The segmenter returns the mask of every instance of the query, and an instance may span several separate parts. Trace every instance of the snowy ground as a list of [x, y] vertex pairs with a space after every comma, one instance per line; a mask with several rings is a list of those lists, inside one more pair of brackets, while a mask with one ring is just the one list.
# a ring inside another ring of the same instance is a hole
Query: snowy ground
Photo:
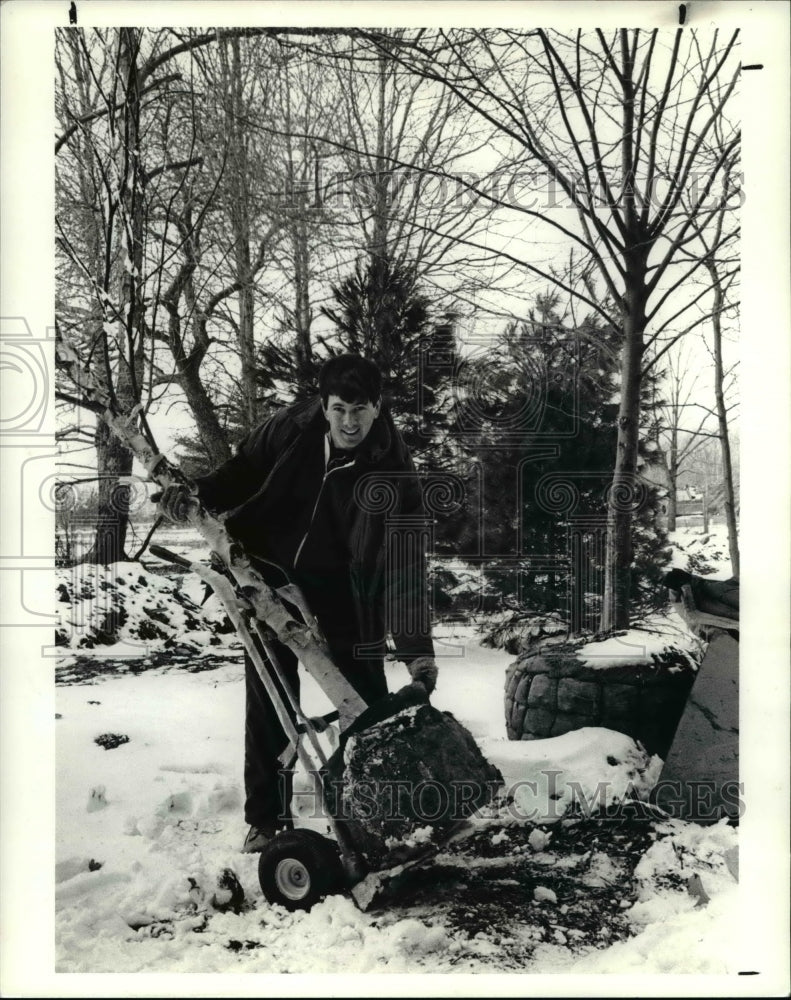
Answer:
[[[505, 739], [503, 713], [504, 673], [512, 655], [480, 646], [474, 629], [448, 625], [436, 636], [445, 647], [434, 705], [452, 713], [472, 731], [487, 758], [499, 767], [514, 798], [511, 804], [477, 821], [469, 838], [449, 846], [381, 909], [361, 913], [348, 896], [331, 896], [307, 913], [290, 913], [265, 901], [258, 884], [256, 856], [242, 855], [243, 670], [231, 637], [199, 642], [200, 656], [169, 656], [157, 638], [152, 655], [111, 661], [113, 671], [98, 673], [76, 648], [59, 664], [56, 710], [55, 968], [70, 985], [62, 995], [95, 995], [87, 983], [99, 984], [98, 995], [300, 995], [371, 995], [358, 973], [389, 973], [374, 989], [383, 994], [444, 995], [469, 981], [473, 995], [525, 995], [514, 974], [531, 973], [531, 990], [574, 995], [761, 995], [758, 979], [734, 978], [752, 970], [743, 934], [753, 915], [741, 906], [738, 842], [741, 832], [725, 824], [707, 827], [671, 820], [630, 818], [624, 811], [602, 821], [573, 815], [572, 800], [590, 801], [603, 781], [614, 804], [627, 792], [646, 793], [662, 765], [622, 734], [591, 728], [549, 740], [513, 743]], [[326, 820], [312, 813], [307, 776], [298, 776], [298, 824], [326, 831]], [[242, 905], [227, 909], [216, 879], [230, 867], [245, 891]], [[685, 568], [688, 551], [712, 552], [688, 532], [676, 537], [674, 563]], [[302, 699], [311, 713], [327, 709], [322, 693], [306, 677]], [[409, 679], [402, 664], [390, 663], [387, 677], [392, 691]], [[337, 988], [312, 975], [344, 974]], [[717, 576], [729, 576], [725, 562], [714, 560]], [[638, 972], [643, 985], [636, 992], [628, 977]], [[170, 601], [164, 583], [156, 600]]]
[[[635, 840], [636, 833], [613, 822], [598, 827], [594, 847], [576, 842], [560, 852], [553, 844], [593, 835], [585, 822], [562, 821], [574, 784], [589, 798], [602, 778], [610, 782], [610, 796], [616, 800], [629, 787], [646, 790], [656, 778], [658, 759], [649, 760], [629, 738], [606, 730], [584, 730], [546, 741], [510, 743], [503, 736], [502, 690], [509, 655], [480, 647], [469, 632], [445, 636], [465, 654], [444, 662], [433, 704], [454, 713], [470, 730], [516, 792], [514, 805], [480, 824], [470, 843], [446, 855], [421, 877], [421, 895], [377, 913], [360, 913], [348, 897], [331, 897], [306, 914], [289, 914], [264, 902], [257, 880], [257, 858], [237, 852], [245, 831], [241, 811], [243, 684], [239, 660], [199, 673], [161, 666], [138, 674], [126, 672], [58, 688], [56, 925], [59, 972], [589, 972], [641, 971], [727, 974], [735, 971], [735, 830], [725, 825], [705, 828], [679, 822], [641, 824], [640, 859], [618, 859], [609, 840]], [[212, 904], [217, 875], [228, 866], [236, 873], [247, 897], [241, 911], [220, 913]], [[558, 870], [573, 870], [590, 891], [579, 900]], [[307, 679], [303, 701], [311, 711], [324, 709], [323, 696]], [[704, 907], [686, 883], [697, 873], [710, 900]], [[616, 909], [612, 917], [594, 913], [603, 887]], [[391, 689], [407, 681], [405, 667], [389, 664]], [[455, 903], [469, 895], [467, 912], [448, 906], [448, 878]], [[101, 736], [129, 738], [107, 750], [94, 741]], [[322, 821], [306, 814], [302, 821], [322, 830]], [[508, 914], [497, 902], [509, 893]]]
[[[683, 524], [674, 532], [669, 535], [671, 554], [670, 568], [677, 568], [713, 579], [729, 579], [733, 574], [730, 562], [727, 530], [726, 525], [712, 522], [708, 532], [704, 533], [700, 526]], [[678, 523], [684, 522], [682, 517]]]

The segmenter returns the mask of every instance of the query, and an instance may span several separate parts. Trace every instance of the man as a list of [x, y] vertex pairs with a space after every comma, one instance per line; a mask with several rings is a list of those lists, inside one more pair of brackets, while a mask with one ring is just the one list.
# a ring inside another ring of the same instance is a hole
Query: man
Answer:
[[[326, 638], [335, 665], [369, 705], [387, 693], [383, 659], [387, 624], [392, 632], [396, 657], [406, 663], [412, 678], [432, 691], [437, 674], [426, 604], [425, 559], [410, 545], [388, 547], [400, 554], [396, 562], [388, 553], [385, 517], [419, 517], [423, 515], [422, 495], [409, 451], [382, 404], [381, 375], [375, 363], [354, 354], [332, 357], [319, 372], [319, 399], [294, 404], [278, 412], [240, 442], [236, 455], [212, 474], [196, 481], [199, 498], [209, 510], [229, 513], [224, 526], [243, 545], [270, 583], [283, 583], [282, 570], [299, 585]], [[259, 852], [278, 829], [290, 825], [291, 774], [281, 773], [278, 757], [288, 742], [252, 662], [246, 657], [245, 818], [250, 827], [242, 850]], [[160, 508], [172, 521], [185, 519], [190, 499], [181, 487], [171, 487], [161, 497]], [[275, 652], [292, 689], [299, 690], [296, 656], [279, 642]], [[388, 502], [386, 512], [376, 500], [377, 486]], [[385, 603], [389, 593], [392, 622], [385, 622]]]

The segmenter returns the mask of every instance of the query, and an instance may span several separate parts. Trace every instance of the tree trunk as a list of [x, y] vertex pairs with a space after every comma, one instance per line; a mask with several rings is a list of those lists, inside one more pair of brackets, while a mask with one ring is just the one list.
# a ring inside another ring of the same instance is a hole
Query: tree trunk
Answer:
[[145, 304], [143, 290], [144, 255], [143, 250], [145, 222], [144, 188], [145, 178], [140, 156], [140, 96], [137, 60], [141, 35], [137, 29], [125, 29], [120, 30], [120, 73], [125, 86], [125, 96], [123, 108], [123, 122], [125, 133], [119, 155], [119, 174], [122, 178], [121, 203], [123, 207], [123, 227], [126, 261], [122, 264], [121, 279], [121, 300], [126, 313], [126, 341], [119, 350], [118, 397], [124, 407], [131, 408], [141, 402], [145, 336]]
[[669, 484], [668, 493], [667, 526], [668, 533], [676, 531], [677, 525], [678, 453], [678, 425], [677, 420], [671, 430], [670, 460], [666, 459]]
[[644, 283], [642, 279], [627, 276], [627, 291], [624, 302], [623, 343], [621, 354], [621, 396], [619, 409], [615, 468], [608, 500], [608, 526], [606, 552], [604, 596], [601, 627], [603, 631], [628, 628], [631, 590], [631, 567], [633, 559], [632, 525], [633, 515], [638, 498], [637, 467], [639, 436], [641, 369], [644, 343], [643, 338], [645, 318]]
[[232, 177], [230, 187], [231, 199], [230, 211], [234, 250], [235, 276], [242, 286], [239, 292], [238, 342], [241, 368], [242, 412], [243, 421], [247, 430], [251, 430], [258, 424], [258, 412], [254, 325], [254, 300], [252, 280], [252, 262], [250, 248], [250, 200], [247, 180], [249, 168], [246, 141], [240, 123], [244, 116], [242, 88], [243, 80], [239, 37], [233, 37], [224, 44], [230, 46], [232, 58], [230, 68], [225, 57], [227, 99], [228, 156]]
[[95, 439], [99, 480], [97, 517], [94, 542], [91, 548], [82, 559], [83, 563], [106, 565], [127, 559], [125, 548], [129, 517], [129, 488], [119, 482], [119, 477], [131, 475], [133, 456], [102, 419], [97, 419]]
[[[122, 83], [124, 96], [121, 121], [123, 132], [118, 148], [119, 204], [123, 214], [119, 223], [126, 258], [120, 273], [119, 289], [124, 319], [117, 346], [117, 366], [116, 397], [122, 407], [129, 411], [141, 401], [141, 384], [144, 358], [145, 306], [143, 295], [143, 241], [144, 219], [143, 189], [144, 179], [140, 161], [139, 132], [140, 98], [138, 74], [139, 31], [125, 27], [119, 31], [119, 77]], [[95, 436], [99, 482], [97, 519], [94, 543], [82, 561], [97, 564], [107, 564], [126, 559], [125, 546], [129, 517], [128, 512], [129, 489], [119, 482], [119, 477], [131, 475], [132, 455], [109, 430], [102, 421], [98, 421]], [[111, 355], [107, 337], [108, 322], [106, 316], [96, 352], [103, 369], [110, 373]]]
[[[386, 96], [388, 64], [387, 55], [380, 53], [378, 59], [378, 103], [376, 129], [376, 167], [374, 173], [373, 204], [372, 208], [373, 230], [368, 249], [375, 276], [375, 287], [383, 293], [385, 282], [385, 269], [389, 266], [390, 258], [388, 243], [388, 223], [390, 215], [390, 198], [391, 184], [388, 159], [389, 145], [387, 141], [388, 124]], [[383, 306], [383, 295], [379, 294], [379, 302], [375, 303], [373, 312], [375, 327], [372, 331], [374, 356], [386, 381], [392, 372], [392, 348], [387, 313]]]
[[722, 462], [722, 473], [725, 492], [724, 503], [732, 573], [738, 580], [740, 573], [740, 564], [734, 483], [728, 424], [723, 385], [724, 377], [722, 346], [721, 312], [724, 298], [721, 282], [717, 281], [716, 265], [710, 264], [709, 268], [714, 287], [714, 306], [713, 313], [715, 394]]
[[676, 493], [677, 471], [677, 464], [675, 436], [671, 430], [671, 444], [668, 452], [660, 451], [660, 460], [666, 476], [666, 483], [667, 499], [665, 512], [666, 526], [666, 532], [672, 532], [676, 530], [677, 518], [677, 498]]
[[[296, 374], [296, 388], [298, 392], [305, 391], [311, 382], [312, 364], [310, 289], [310, 248], [308, 232], [308, 223], [311, 152], [306, 138], [301, 145], [301, 163], [298, 168], [295, 161], [293, 136], [288, 135], [286, 151], [286, 190], [290, 199], [291, 215], [289, 226], [289, 236], [293, 252], [293, 282], [294, 294], [293, 325], [295, 337], [294, 349]], [[290, 134], [293, 129], [291, 114], [291, 84], [288, 71], [283, 78], [284, 92], [285, 127]], [[315, 195], [318, 203], [320, 192], [317, 184]]]
[[294, 286], [295, 292], [294, 325], [296, 338], [295, 349], [298, 388], [302, 388], [309, 382], [312, 364], [312, 354], [311, 335], [312, 315], [310, 305], [310, 283], [308, 234], [304, 216], [307, 208], [301, 186], [300, 188], [300, 212], [294, 223], [292, 231], [292, 242], [294, 253]]
[[388, 128], [386, 95], [387, 85], [387, 57], [381, 52], [378, 61], [379, 76], [378, 83], [378, 99], [376, 149], [376, 166], [374, 178], [373, 232], [369, 252], [373, 259], [386, 260], [388, 256], [387, 236], [389, 209], [389, 193], [390, 183], [387, 135]]
[[608, 500], [608, 522], [602, 619], [602, 631], [628, 628], [630, 619], [631, 569], [633, 558], [632, 519], [639, 493], [637, 478], [641, 389], [641, 369], [644, 346], [647, 266], [650, 244], [638, 219], [635, 194], [634, 149], [635, 121], [635, 87], [633, 79], [633, 53], [629, 46], [628, 31], [620, 30], [621, 41], [623, 108], [621, 151], [623, 178], [623, 211], [626, 230], [624, 291], [622, 303], [621, 395], [619, 409], [615, 467]]
[[192, 414], [195, 420], [199, 436], [213, 466], [218, 466], [232, 457], [232, 450], [228, 442], [226, 433], [219, 421], [216, 411], [202, 382], [196, 365], [190, 361], [181, 361], [177, 358], [177, 365], [180, 375], [179, 383], [184, 392]]
[[241, 384], [243, 396], [243, 414], [246, 430], [252, 430], [258, 422], [257, 387], [255, 355], [253, 290], [249, 280], [251, 265], [248, 241], [241, 237], [236, 246], [236, 256], [237, 272], [240, 277], [244, 274], [248, 275], [247, 283], [239, 292], [239, 327], [238, 338], [241, 366]]

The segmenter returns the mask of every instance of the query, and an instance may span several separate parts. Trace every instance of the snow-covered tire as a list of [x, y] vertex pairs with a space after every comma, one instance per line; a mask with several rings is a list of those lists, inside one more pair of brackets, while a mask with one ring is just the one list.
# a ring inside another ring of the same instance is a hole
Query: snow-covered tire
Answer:
[[646, 658], [624, 659], [621, 663], [605, 669], [587, 665], [577, 655], [581, 643], [547, 645], [536, 651], [523, 653], [506, 671], [504, 699], [506, 733], [510, 740], [546, 739], [586, 727], [603, 727], [623, 733], [640, 742], [650, 754], [656, 754], [665, 759], [695, 677], [689, 652], [670, 649], [663, 663]]
[[266, 899], [289, 910], [308, 910], [317, 902], [329, 894], [340, 891], [343, 887], [343, 872], [337, 847], [334, 842], [311, 830], [291, 830], [278, 835], [266, 845], [260, 855], [258, 872], [261, 889]]

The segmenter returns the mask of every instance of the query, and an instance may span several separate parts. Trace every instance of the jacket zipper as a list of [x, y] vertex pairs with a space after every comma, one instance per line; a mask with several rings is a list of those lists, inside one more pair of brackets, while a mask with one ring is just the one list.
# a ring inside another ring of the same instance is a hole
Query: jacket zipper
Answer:
[[[313, 523], [323, 491], [326, 482], [329, 476], [334, 472], [344, 469], [349, 468], [355, 464], [356, 458], [352, 462], [333, 468], [325, 473], [318, 493], [307, 529], [299, 546], [295, 555], [293, 565], [296, 570], [298, 560], [307, 539]], [[327, 461], [328, 456], [324, 458]]]

